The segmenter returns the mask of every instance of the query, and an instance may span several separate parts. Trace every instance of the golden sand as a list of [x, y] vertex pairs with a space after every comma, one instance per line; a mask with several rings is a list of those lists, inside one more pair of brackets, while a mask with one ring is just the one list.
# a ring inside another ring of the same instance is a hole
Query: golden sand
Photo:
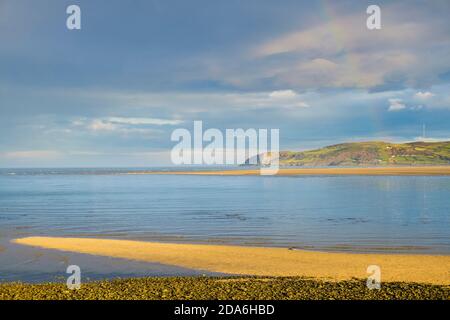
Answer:
[[218, 245], [181, 244], [120, 240], [81, 238], [30, 237], [13, 240], [15, 243], [51, 249], [134, 260], [159, 263], [206, 271], [240, 275], [277, 276], [300, 276], [326, 280], [344, 280], [354, 278], [367, 278], [366, 270], [369, 265], [378, 265], [381, 269], [381, 280], [388, 282], [392, 281], [425, 283], [450, 285], [450, 256], [440, 255], [361, 254], [316, 252], [278, 248], [253, 247]]
[[[450, 175], [450, 166], [406, 166], [404, 167], [375, 167], [365, 168], [367, 167], [355, 168], [331, 167], [329, 168], [280, 168], [277, 174], [281, 176], [304, 175]], [[175, 175], [221, 175], [225, 176], [254, 175], [260, 175], [260, 169], [234, 169], [232, 170], [198, 171], [165, 171], [131, 172], [128, 174], [152, 174]]]

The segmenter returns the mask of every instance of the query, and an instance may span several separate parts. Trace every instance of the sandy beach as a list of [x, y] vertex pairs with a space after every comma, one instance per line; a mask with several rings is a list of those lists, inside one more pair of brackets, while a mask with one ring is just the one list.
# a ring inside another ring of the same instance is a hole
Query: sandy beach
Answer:
[[[372, 167], [350, 168], [340, 167], [318, 168], [280, 168], [277, 175], [282, 176], [320, 175], [386, 175], [414, 175], [418, 176], [423, 175], [450, 175], [450, 166], [406, 166], [404, 167]], [[153, 171], [129, 172], [129, 174], [151, 174], [174, 175], [216, 175], [229, 176], [252, 175], [260, 175], [260, 169], [233, 169], [234, 170], [190, 171]]]
[[411, 282], [444, 285], [450, 285], [450, 256], [441, 255], [362, 254], [317, 252], [298, 250], [290, 250], [286, 248], [253, 247], [218, 245], [181, 244], [86, 238], [28, 237], [13, 240], [18, 244], [57, 250], [159, 263], [195, 269], [235, 275], [274, 276], [294, 276], [307, 277], [315, 279], [337, 281], [355, 279], [366, 279], [368, 275], [366, 271], [369, 265], [378, 265], [381, 269], [382, 282]]

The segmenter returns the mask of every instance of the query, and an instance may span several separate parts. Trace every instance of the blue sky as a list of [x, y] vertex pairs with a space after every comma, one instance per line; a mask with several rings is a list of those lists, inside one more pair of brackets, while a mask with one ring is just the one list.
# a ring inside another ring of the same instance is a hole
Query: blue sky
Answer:
[[[0, 167], [75, 166], [148, 166], [170, 164], [169, 151], [175, 143], [170, 141], [170, 132], [179, 127], [191, 128], [194, 120], [202, 120], [205, 128], [279, 128], [281, 149], [302, 150], [348, 141], [380, 140], [401, 142], [421, 139], [423, 123], [429, 140], [450, 140], [450, 1], [376, 1], [381, 8], [382, 30], [366, 29], [366, 7], [374, 1], [268, 1], [264, 0], [230, 1], [193, 0], [189, 1], [125, 1], [0, 0]], [[71, 31], [66, 28], [66, 7], [72, 4], [80, 5], [82, 15], [82, 30]]]

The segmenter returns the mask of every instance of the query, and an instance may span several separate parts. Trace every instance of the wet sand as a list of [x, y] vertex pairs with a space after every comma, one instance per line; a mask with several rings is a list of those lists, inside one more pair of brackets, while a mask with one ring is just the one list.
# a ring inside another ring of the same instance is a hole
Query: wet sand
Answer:
[[366, 271], [369, 265], [378, 265], [381, 269], [381, 282], [409, 282], [450, 285], [450, 256], [440, 255], [361, 254], [317, 252], [280, 248], [253, 247], [218, 245], [184, 244], [162, 243], [137, 241], [81, 238], [29, 237], [13, 240], [18, 244], [65, 251], [159, 263], [193, 269], [238, 275], [273, 276], [297, 276], [330, 281], [350, 280], [354, 278], [366, 279], [368, 275]]
[[[450, 166], [406, 166], [404, 167], [372, 167], [368, 168], [364, 167], [358, 168], [331, 167], [323, 168], [279, 168], [277, 175], [282, 176], [320, 175], [420, 175], [450, 175]], [[221, 170], [185, 171], [153, 171], [131, 172], [127, 174], [151, 174], [174, 175], [218, 175], [229, 176], [252, 175], [260, 175], [260, 169], [233, 169], [231, 170]]]
[[35, 283], [58, 282], [67, 277], [66, 269], [70, 265], [78, 265], [83, 271], [83, 280], [88, 281], [110, 279], [118, 277], [125, 278], [150, 277], [195, 276], [199, 276], [205, 273], [210, 276], [218, 276], [222, 274], [205, 272], [173, 266], [143, 261], [131, 260], [95, 255], [89, 255], [75, 252], [61, 251], [49, 249], [26, 246], [14, 243], [10, 243], [10, 239], [0, 239], [0, 283], [9, 283], [18, 281], [26, 283]]

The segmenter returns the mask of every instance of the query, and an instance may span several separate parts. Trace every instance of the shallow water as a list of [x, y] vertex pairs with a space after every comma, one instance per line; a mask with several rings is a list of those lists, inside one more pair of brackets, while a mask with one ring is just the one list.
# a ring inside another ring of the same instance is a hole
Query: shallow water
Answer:
[[65, 236], [86, 236], [184, 242], [205, 242], [273, 246], [283, 246], [332, 251], [397, 252], [450, 254], [450, 177], [421, 176], [313, 176], [290, 177], [151, 175], [125, 175], [131, 169], [69, 169], [9, 170], [3, 169], [0, 173], [0, 237], [6, 239], [32, 235]]
[[68, 276], [67, 269], [69, 265], [76, 265], [80, 267], [82, 280], [87, 281], [116, 278], [159, 276], [200, 276], [204, 274], [209, 275], [217, 275], [219, 274], [200, 270], [193, 270], [185, 268], [160, 264], [97, 256], [37, 248], [15, 244], [4, 239], [0, 241], [3, 250], [0, 254], [0, 283], [15, 282], [19, 281], [28, 283], [39, 282], [60, 282], [65, 283]]
[[450, 254], [450, 177], [422, 176], [310, 176], [292, 177], [151, 175], [128, 175], [124, 173], [134, 169], [1, 169], [0, 174], [0, 281], [65, 281], [67, 264], [78, 264], [82, 269], [83, 279], [94, 279], [135, 276], [152, 276], [201, 275], [202, 271], [161, 265], [33, 248], [12, 244], [10, 240], [19, 237], [42, 235], [49, 236], [78, 236], [177, 242], [210, 243], [289, 247], [317, 250], [363, 252], [387, 252]]

